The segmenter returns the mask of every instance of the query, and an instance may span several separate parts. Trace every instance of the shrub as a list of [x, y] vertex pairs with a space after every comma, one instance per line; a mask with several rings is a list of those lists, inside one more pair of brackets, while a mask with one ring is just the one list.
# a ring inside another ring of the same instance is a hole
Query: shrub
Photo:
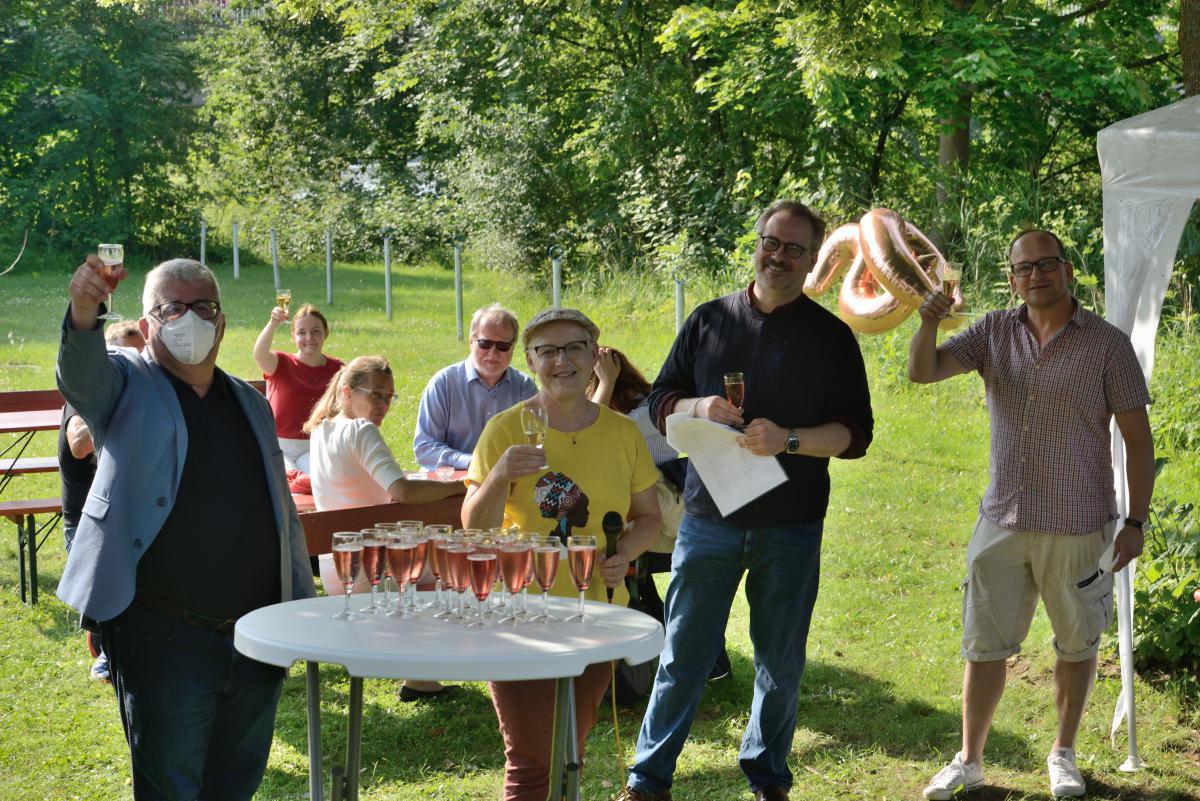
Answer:
[[1193, 597], [1194, 588], [1200, 587], [1200, 517], [1194, 503], [1166, 500], [1151, 510], [1146, 528], [1146, 549], [1139, 561], [1134, 590], [1135, 612], [1133, 630], [1135, 655], [1140, 666], [1195, 673], [1200, 667], [1200, 605]]

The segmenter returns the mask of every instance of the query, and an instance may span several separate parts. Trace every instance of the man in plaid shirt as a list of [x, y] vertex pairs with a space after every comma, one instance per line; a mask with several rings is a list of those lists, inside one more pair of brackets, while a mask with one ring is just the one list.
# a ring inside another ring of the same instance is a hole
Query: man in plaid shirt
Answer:
[[[1009, 247], [1010, 287], [1023, 302], [1020, 308], [991, 312], [939, 347], [936, 342], [938, 322], [950, 312], [951, 301], [941, 292], [930, 293], [920, 308], [921, 324], [910, 345], [908, 372], [914, 382], [931, 383], [976, 370], [985, 381], [991, 433], [989, 483], [968, 549], [964, 600], [962, 749], [923, 791], [927, 799], [945, 799], [983, 784], [982, 755], [990, 724], [1004, 688], [1007, 658], [1021, 649], [1040, 595], [1054, 631], [1057, 735], [1046, 764], [1054, 796], [1083, 796], [1086, 787], [1075, 764], [1074, 743], [1094, 677], [1099, 639], [1112, 617], [1112, 576], [1143, 551], [1143, 526], [1154, 482], [1153, 447], [1146, 408], [1151, 398], [1128, 336], [1079, 304], [1068, 288], [1074, 272], [1056, 235], [1035, 229], [1018, 236]], [[1114, 416], [1127, 451], [1128, 505], [1119, 533], [1111, 457], [1110, 422]]]

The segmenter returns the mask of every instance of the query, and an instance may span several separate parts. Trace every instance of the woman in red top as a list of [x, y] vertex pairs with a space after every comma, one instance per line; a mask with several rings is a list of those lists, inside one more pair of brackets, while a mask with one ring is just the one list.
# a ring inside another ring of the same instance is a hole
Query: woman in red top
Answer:
[[324, 315], [313, 305], [306, 304], [297, 309], [291, 328], [296, 354], [270, 350], [274, 333], [288, 318], [288, 314], [277, 306], [272, 308], [270, 319], [257, 338], [252, 355], [266, 379], [266, 395], [275, 416], [277, 436], [289, 470], [295, 469], [306, 475], [309, 471], [309, 436], [301, 429], [317, 401], [343, 364], [341, 360], [324, 355], [323, 348], [329, 332], [328, 323]]

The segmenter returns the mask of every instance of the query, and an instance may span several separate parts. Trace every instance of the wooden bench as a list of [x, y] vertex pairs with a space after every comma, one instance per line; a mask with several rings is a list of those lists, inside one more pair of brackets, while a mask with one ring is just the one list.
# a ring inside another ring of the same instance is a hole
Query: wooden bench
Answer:
[[[18, 558], [20, 574], [20, 600], [25, 603], [28, 585], [29, 603], [36, 606], [38, 598], [37, 551], [61, 517], [62, 507], [60, 498], [45, 498], [43, 499], [19, 500], [0, 502], [0, 517], [6, 517], [16, 525], [18, 536]], [[39, 527], [35, 516], [50, 514], [49, 519], [44, 519]], [[28, 562], [28, 579], [26, 575], [26, 562]]]
[[449, 524], [456, 528], [462, 528], [461, 516], [462, 496], [456, 496], [428, 504], [411, 504], [397, 503], [302, 513], [299, 516], [304, 529], [310, 557], [330, 553], [332, 549], [332, 533], [339, 531], [358, 531], [380, 522], [392, 522], [402, 520], [419, 520], [427, 524]]
[[37, 411], [48, 409], [61, 409], [65, 402], [63, 397], [57, 389], [41, 390], [0, 392], [0, 413], [9, 412]]

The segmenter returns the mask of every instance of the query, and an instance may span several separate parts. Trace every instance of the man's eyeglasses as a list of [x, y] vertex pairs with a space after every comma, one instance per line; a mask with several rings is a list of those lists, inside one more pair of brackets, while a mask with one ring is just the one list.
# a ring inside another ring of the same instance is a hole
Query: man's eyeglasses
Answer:
[[784, 253], [791, 258], [799, 259], [809, 252], [810, 248], [801, 244], [790, 242], [783, 242], [775, 237], [764, 235], [759, 236], [759, 243], [763, 250], [769, 253], [774, 253], [778, 251], [782, 248]]
[[1054, 273], [1065, 261], [1063, 258], [1051, 256], [1035, 261], [1029, 261], [1019, 262], [1011, 265], [1011, 270], [1014, 275], [1020, 277], [1026, 277], [1032, 274], [1035, 266], [1042, 273]]
[[514, 341], [500, 341], [481, 338], [475, 338], [475, 342], [481, 350], [491, 350], [493, 347], [501, 353], [507, 352], [513, 347]]
[[577, 360], [586, 355], [590, 350], [591, 340], [579, 340], [570, 342], [563, 346], [548, 345], [541, 345], [530, 348], [539, 359], [546, 361], [554, 360], [560, 352], [565, 353], [569, 360]]
[[221, 310], [220, 302], [209, 300], [200, 300], [192, 302], [173, 301], [159, 304], [151, 308], [148, 313], [159, 321], [164, 323], [173, 321], [181, 317], [190, 309], [202, 320], [212, 320], [217, 317]]
[[370, 396], [371, 400], [377, 403], [390, 406], [396, 397], [394, 393], [383, 393], [373, 390], [369, 390], [362, 387], [354, 387], [353, 390], [364, 393]]

